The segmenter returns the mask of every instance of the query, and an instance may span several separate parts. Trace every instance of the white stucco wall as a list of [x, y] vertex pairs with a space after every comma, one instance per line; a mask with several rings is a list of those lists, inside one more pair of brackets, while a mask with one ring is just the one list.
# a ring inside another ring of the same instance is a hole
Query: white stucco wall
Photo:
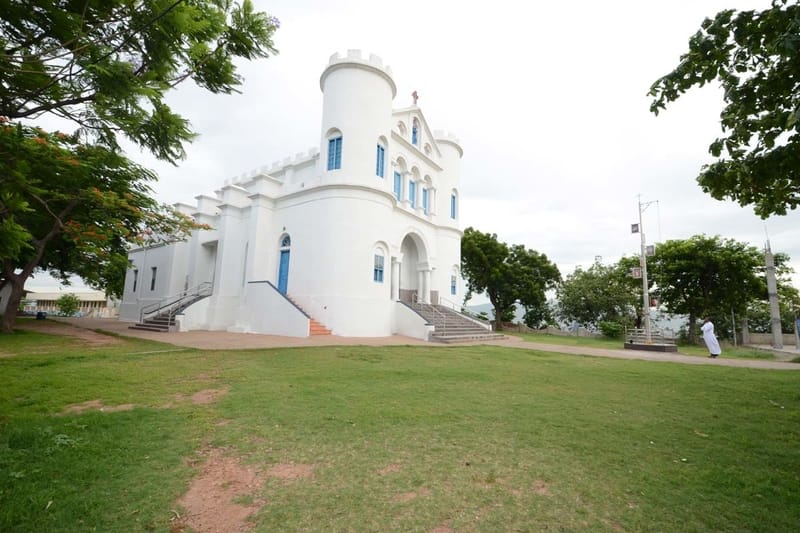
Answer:
[[[155, 298], [203, 282], [214, 282], [213, 295], [185, 311], [181, 327], [195, 329], [268, 332], [277, 334], [308, 335], [308, 318], [294, 322], [282, 296], [275, 297], [263, 281], [277, 286], [281, 240], [287, 235], [291, 239], [287, 294], [307, 313], [337, 334], [347, 336], [380, 336], [401, 333], [427, 339], [430, 327], [418, 323], [422, 319], [393, 300], [402, 288], [401, 298], [419, 290], [424, 295], [435, 293], [458, 303], [464, 295], [450, 295], [450, 276], [460, 263], [460, 232], [457, 219], [450, 218], [450, 193], [458, 188], [461, 148], [453, 135], [431, 131], [419, 106], [391, 109], [396, 89], [390, 70], [375, 56], [364, 57], [356, 50], [333, 56], [320, 78], [323, 106], [319, 146], [231, 179], [213, 195], [198, 195], [196, 206], [180, 206], [212, 229], [196, 231], [184, 248], [177, 245], [154, 254], [151, 249], [145, 262], [141, 250], [130, 253], [135, 264], [141, 264], [139, 283], [148, 281], [145, 269], [157, 263], [159, 270], [170, 269], [164, 285], [149, 296], [127, 291], [122, 314], [135, 319], [146, 296]], [[331, 130], [342, 136], [342, 163], [340, 169], [327, 170], [328, 141]], [[379, 249], [384, 258], [383, 282], [373, 280], [374, 256]], [[384, 177], [376, 175], [376, 152], [378, 143], [385, 147]], [[402, 196], [398, 201], [393, 191], [395, 170], [402, 174]], [[417, 182], [416, 207], [408, 199], [409, 179]], [[419, 125], [419, 143], [411, 143], [411, 127], [415, 120]], [[422, 208], [422, 188], [429, 189], [429, 212]]]

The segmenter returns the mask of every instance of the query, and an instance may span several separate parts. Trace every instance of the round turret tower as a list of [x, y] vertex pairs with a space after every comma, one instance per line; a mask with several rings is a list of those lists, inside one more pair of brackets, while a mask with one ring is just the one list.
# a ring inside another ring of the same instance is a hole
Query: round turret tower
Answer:
[[[323, 93], [323, 106], [320, 149], [322, 184], [341, 183], [363, 185], [375, 187], [379, 143], [386, 147], [390, 133], [392, 113], [392, 101], [397, 92], [389, 67], [384, 66], [380, 57], [371, 54], [368, 59], [363, 58], [360, 50], [348, 50], [346, 58], [334, 53], [320, 78], [320, 87]], [[390, 167], [388, 150], [384, 156], [384, 176], [388, 175]]]

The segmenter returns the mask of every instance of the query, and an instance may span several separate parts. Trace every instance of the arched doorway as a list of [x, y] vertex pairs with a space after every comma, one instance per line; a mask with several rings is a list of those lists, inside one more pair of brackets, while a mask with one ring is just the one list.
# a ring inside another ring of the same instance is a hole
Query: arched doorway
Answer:
[[417, 234], [412, 232], [407, 234], [402, 241], [399, 267], [396, 279], [399, 289], [399, 300], [407, 302], [415, 302], [430, 303], [430, 275], [431, 271], [428, 261], [427, 251], [423, 239]]
[[285, 235], [281, 238], [280, 245], [279, 267], [278, 278], [278, 289], [283, 295], [287, 294], [288, 286], [289, 267], [291, 239], [289, 235]]

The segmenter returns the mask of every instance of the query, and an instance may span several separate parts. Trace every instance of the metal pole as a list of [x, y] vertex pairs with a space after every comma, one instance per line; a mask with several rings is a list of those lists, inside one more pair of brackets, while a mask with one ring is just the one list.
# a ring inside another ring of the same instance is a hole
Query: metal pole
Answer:
[[646, 254], [646, 242], [642, 219], [642, 207], [641, 198], [639, 195], [639, 227], [641, 242], [640, 257], [640, 261], [642, 269], [643, 291], [643, 317], [646, 343], [651, 344], [651, 330], [649, 308], [649, 292], [647, 275]]

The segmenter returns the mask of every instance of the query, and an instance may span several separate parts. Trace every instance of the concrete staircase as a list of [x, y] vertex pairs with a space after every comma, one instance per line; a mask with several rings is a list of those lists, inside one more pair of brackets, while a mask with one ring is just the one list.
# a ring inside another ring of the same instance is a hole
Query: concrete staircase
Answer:
[[204, 282], [177, 295], [167, 297], [142, 309], [140, 321], [134, 325], [128, 327], [129, 329], [159, 332], [168, 332], [176, 330], [175, 316], [193, 304], [211, 295], [213, 291], [213, 285], [209, 282]]
[[319, 336], [332, 335], [332, 331], [324, 326], [324, 325], [309, 315], [292, 297], [288, 295], [284, 295], [296, 308], [300, 310], [310, 319], [309, 336]]
[[317, 336], [330, 335], [332, 334], [331, 330], [327, 328], [322, 324], [316, 320], [312, 318], [310, 320], [310, 336]]
[[174, 316], [168, 313], [151, 317], [143, 320], [129, 327], [129, 329], [138, 330], [158, 332], [166, 332], [173, 331], [176, 327]]
[[431, 335], [430, 341], [450, 343], [466, 342], [480, 340], [496, 340], [506, 338], [501, 334], [495, 333], [463, 315], [445, 306], [417, 303], [407, 304], [431, 324], [435, 325], [435, 330]]

